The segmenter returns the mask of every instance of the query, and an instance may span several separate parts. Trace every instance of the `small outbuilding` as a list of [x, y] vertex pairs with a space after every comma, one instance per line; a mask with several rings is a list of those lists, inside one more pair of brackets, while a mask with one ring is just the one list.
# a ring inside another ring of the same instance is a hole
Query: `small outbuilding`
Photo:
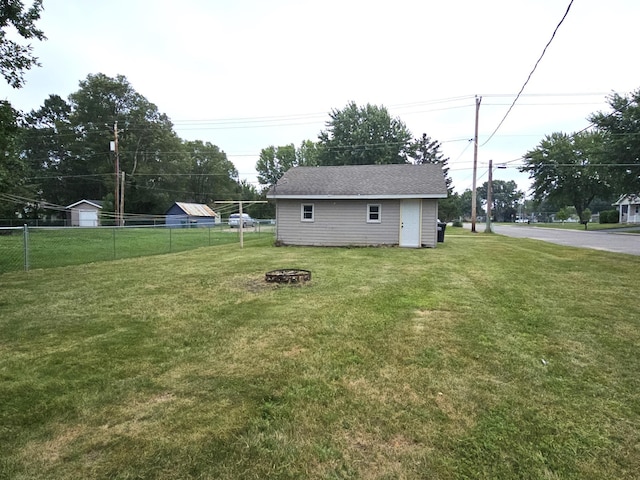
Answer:
[[213, 226], [220, 221], [218, 214], [205, 204], [179, 202], [175, 202], [166, 213], [166, 225], [172, 227], [179, 227], [183, 228]]
[[436, 247], [438, 231], [438, 200], [448, 196], [442, 167], [434, 164], [414, 165], [408, 164], [295, 167], [287, 171], [269, 191], [266, 197], [276, 201], [276, 242], [283, 245], [343, 246], [398, 245], [402, 247]]
[[640, 195], [634, 194], [624, 194], [612, 205], [618, 208], [619, 214], [619, 223], [640, 223]]
[[100, 225], [100, 212], [102, 209], [102, 202], [95, 200], [81, 200], [66, 207], [67, 223], [72, 226], [89, 227], [96, 227]]

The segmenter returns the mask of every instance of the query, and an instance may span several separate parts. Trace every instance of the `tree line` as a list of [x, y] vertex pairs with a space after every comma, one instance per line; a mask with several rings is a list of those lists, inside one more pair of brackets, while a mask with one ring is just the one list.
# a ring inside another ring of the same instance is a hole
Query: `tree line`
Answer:
[[613, 93], [607, 99], [611, 112], [595, 112], [588, 117], [590, 125], [587, 129], [569, 134], [564, 132], [555, 132], [545, 136], [538, 146], [524, 155], [524, 164], [520, 170], [528, 173], [531, 179], [534, 199], [556, 208], [574, 207], [578, 217], [583, 218], [585, 211], [597, 210], [604, 202], [611, 209], [611, 202], [624, 194], [640, 194], [640, 89], [625, 95]]
[[126, 212], [162, 215], [174, 201], [211, 203], [215, 200], [256, 199], [259, 195], [255, 187], [239, 180], [236, 168], [219, 147], [209, 142], [182, 140], [175, 132], [170, 119], [153, 104], [135, 90], [124, 76], [111, 78], [103, 74], [92, 74], [80, 83], [80, 88], [65, 100], [58, 95], [50, 95], [39, 109], [24, 114], [13, 109], [7, 101], [0, 102], [0, 125], [4, 142], [1, 146], [5, 160], [0, 171], [0, 191], [4, 193], [0, 208], [0, 216], [8, 219], [17, 215], [23, 218], [36, 218], [42, 215], [42, 205], [63, 206], [84, 199], [104, 201], [103, 211], [114, 211], [116, 151], [112, 148], [117, 135], [119, 168], [125, 173]]
[[267, 188], [274, 184], [289, 169], [296, 166], [325, 166], [346, 165], [424, 163], [438, 164], [442, 166], [449, 197], [439, 202], [439, 213], [443, 219], [452, 219], [458, 215], [458, 208], [449, 173], [448, 163], [449, 158], [444, 156], [440, 142], [432, 138], [425, 133], [415, 139], [403, 120], [396, 117], [392, 117], [386, 107], [368, 104], [360, 106], [350, 101], [344, 108], [331, 110], [325, 129], [319, 132], [317, 141], [305, 140], [297, 147], [293, 144], [278, 146], [270, 146], [261, 150], [256, 166], [259, 183]]

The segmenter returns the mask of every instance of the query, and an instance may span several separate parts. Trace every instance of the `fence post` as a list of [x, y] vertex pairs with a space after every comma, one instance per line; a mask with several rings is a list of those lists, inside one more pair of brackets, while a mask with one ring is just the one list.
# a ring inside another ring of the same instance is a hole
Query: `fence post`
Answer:
[[29, 240], [28, 238], [29, 234], [28, 229], [28, 225], [24, 223], [23, 230], [23, 241], [24, 263], [24, 269], [25, 271], [29, 271]]

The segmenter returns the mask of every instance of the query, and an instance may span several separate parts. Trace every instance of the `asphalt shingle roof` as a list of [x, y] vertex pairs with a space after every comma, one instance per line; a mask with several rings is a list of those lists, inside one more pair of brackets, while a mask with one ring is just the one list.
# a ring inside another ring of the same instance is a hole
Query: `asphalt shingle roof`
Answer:
[[407, 164], [390, 164], [388, 165], [363, 165], [308, 167], [294, 167], [286, 172], [269, 192], [267, 197], [274, 198], [283, 197], [336, 196], [350, 197], [355, 196], [366, 196], [403, 197], [414, 196], [418, 198], [446, 198], [447, 194], [446, 184], [441, 166], [432, 164], [417, 165]]

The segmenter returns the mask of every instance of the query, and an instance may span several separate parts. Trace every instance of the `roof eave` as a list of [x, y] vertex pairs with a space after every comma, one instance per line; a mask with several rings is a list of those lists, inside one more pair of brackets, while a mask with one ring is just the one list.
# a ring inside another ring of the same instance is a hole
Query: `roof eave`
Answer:
[[65, 207], [67, 209], [71, 209], [83, 203], [85, 203], [93, 206], [100, 209], [104, 208], [102, 206], [90, 201], [86, 200], [81, 200]]
[[277, 194], [273, 195], [267, 194], [267, 198], [274, 199], [289, 199], [312, 200], [352, 200], [373, 199], [377, 200], [390, 199], [440, 199], [447, 198], [448, 194], [443, 194], [374, 194], [352, 195], [313, 194], [302, 195], [294, 194]]

